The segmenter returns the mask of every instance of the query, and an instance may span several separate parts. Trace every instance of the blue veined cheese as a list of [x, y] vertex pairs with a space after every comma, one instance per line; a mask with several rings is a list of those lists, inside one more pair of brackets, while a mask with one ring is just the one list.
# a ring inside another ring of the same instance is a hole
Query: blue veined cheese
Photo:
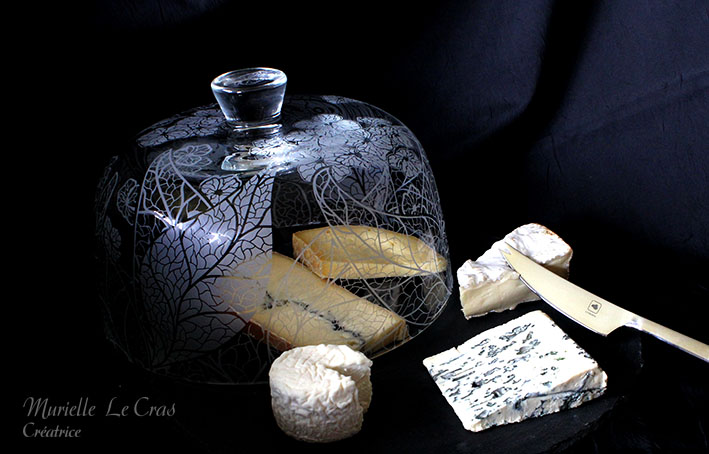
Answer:
[[259, 339], [266, 339], [269, 344], [281, 350], [302, 346], [321, 344], [342, 344], [365, 353], [377, 350], [393, 342], [401, 341], [409, 335], [406, 320], [389, 309], [359, 297], [330, 280], [322, 279], [300, 263], [286, 256], [273, 252], [266, 294], [263, 304], [251, 309], [251, 317], [247, 326], [247, 333]]
[[580, 405], [603, 394], [607, 385], [607, 376], [595, 360], [566, 334], [543, 311], [534, 311], [477, 335], [459, 346], [425, 359], [423, 363], [466, 429], [477, 432], [495, 426], [521, 421], [528, 418], [541, 416]]
[[517, 228], [495, 243], [482, 255], [476, 261], [468, 260], [457, 270], [457, 274], [462, 310], [466, 319], [492, 312], [499, 312], [509, 309], [513, 309], [520, 303], [532, 301], [540, 299], [519, 279], [518, 274], [509, 266], [500, 251], [507, 243], [531, 259], [567, 279], [569, 272], [569, 264], [573, 254], [572, 248], [556, 234], [544, 226], [534, 223], [530, 223]]

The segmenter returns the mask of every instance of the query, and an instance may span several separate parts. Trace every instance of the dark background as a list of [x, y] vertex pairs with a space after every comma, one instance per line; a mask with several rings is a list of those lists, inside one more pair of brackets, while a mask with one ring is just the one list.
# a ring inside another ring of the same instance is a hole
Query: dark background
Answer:
[[[128, 404], [145, 395], [157, 404], [176, 404], [176, 418], [58, 418], [45, 423], [80, 427], [80, 440], [21, 440], [25, 453], [67, 448], [80, 453], [156, 449], [180, 452], [241, 452], [262, 447], [294, 449], [302, 446], [280, 434], [269, 414], [267, 390], [260, 387], [205, 387], [173, 383], [134, 369], [104, 341], [93, 275], [93, 190], [109, 157], [128, 149], [136, 132], [179, 111], [213, 102], [208, 82], [225, 71], [250, 66], [273, 66], [288, 73], [290, 94], [334, 94], [371, 102], [398, 117], [416, 134], [426, 150], [439, 187], [454, 268], [479, 255], [495, 240], [527, 221], [546, 224], [575, 248], [571, 279], [621, 306], [708, 343], [709, 283], [709, 1], [537, 1], [343, 2], [133, 1], [96, 1], [78, 5], [31, 5], [26, 26], [7, 41], [15, 80], [6, 86], [7, 98], [21, 97], [7, 136], [17, 139], [6, 151], [9, 193], [5, 214], [12, 265], [7, 287], [21, 290], [7, 295], [10, 361], [5, 373], [19, 382], [7, 390], [12, 434], [19, 439], [28, 418], [22, 404], [29, 395], [73, 402], [86, 396], [102, 410], [113, 397]], [[563, 327], [619, 379], [606, 400], [594, 406], [498, 430], [482, 438], [464, 431], [419, 362], [519, 313], [496, 314], [467, 322], [460, 315], [456, 288], [441, 320], [410, 343], [374, 362], [375, 398], [361, 435], [328, 448], [344, 451], [461, 452], [537, 452], [555, 449], [576, 452], [709, 452], [709, 366], [650, 337], [624, 331], [603, 339], [569, 323]]]

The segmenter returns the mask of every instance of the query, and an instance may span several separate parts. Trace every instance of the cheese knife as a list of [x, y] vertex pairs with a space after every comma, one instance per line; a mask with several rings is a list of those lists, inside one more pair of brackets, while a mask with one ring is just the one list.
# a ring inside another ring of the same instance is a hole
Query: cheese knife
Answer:
[[705, 344], [617, 306], [579, 287], [533, 261], [507, 243], [508, 250], [501, 248], [502, 255], [510, 266], [518, 273], [523, 283], [544, 301], [563, 314], [592, 331], [605, 336], [620, 327], [627, 326], [648, 333], [661, 340], [703, 360], [709, 362], [709, 345]]

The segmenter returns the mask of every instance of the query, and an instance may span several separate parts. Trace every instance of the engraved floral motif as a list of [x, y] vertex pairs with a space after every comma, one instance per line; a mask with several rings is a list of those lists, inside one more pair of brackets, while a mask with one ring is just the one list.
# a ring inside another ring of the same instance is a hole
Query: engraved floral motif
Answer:
[[139, 186], [136, 180], [132, 178], [128, 178], [118, 191], [117, 198], [117, 209], [124, 219], [132, 226], [134, 222]]
[[191, 137], [200, 136], [207, 136], [213, 134], [218, 131], [224, 122], [223, 116], [218, 108], [212, 108], [210, 109], [201, 109], [196, 111], [190, 115], [177, 115], [162, 121], [154, 125], [137, 139], [138, 144], [144, 147], [150, 147], [157, 146], [169, 141]]
[[339, 181], [358, 170], [379, 173], [386, 170], [387, 164], [384, 153], [378, 152], [391, 143], [389, 137], [382, 133], [381, 126], [369, 127], [369, 123], [345, 119], [341, 115], [331, 114], [321, 114], [294, 124], [295, 130], [286, 135], [285, 140], [294, 144], [297, 148], [295, 152], [298, 156], [298, 172], [304, 180], [310, 181], [319, 170], [327, 168], [333, 178]]
[[224, 176], [216, 176], [205, 179], [199, 186], [200, 191], [206, 195], [213, 204], [217, 204], [236, 191], [242, 186], [241, 181], [234, 175], [228, 175]]
[[189, 171], [193, 172], [201, 170], [213, 164], [213, 161], [209, 158], [212, 148], [209, 144], [203, 144], [199, 145], [188, 145], [175, 150], [172, 154], [172, 163], [182, 171]]
[[391, 153], [387, 154], [387, 160], [392, 169], [403, 173], [407, 178], [411, 178], [422, 172], [422, 165], [421, 161], [415, 152], [411, 148], [404, 146], [397, 146]]

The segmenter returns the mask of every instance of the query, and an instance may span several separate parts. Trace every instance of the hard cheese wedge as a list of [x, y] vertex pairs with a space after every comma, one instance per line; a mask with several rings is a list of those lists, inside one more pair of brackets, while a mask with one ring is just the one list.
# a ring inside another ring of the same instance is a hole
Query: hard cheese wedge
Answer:
[[580, 405], [603, 394], [606, 388], [607, 377], [596, 361], [563, 332], [547, 315], [540, 311], [534, 311], [475, 336], [460, 346], [425, 359], [423, 363], [466, 429], [477, 432], [494, 426], [521, 421], [528, 418], [541, 416]]
[[273, 252], [267, 291], [267, 301], [255, 311], [247, 326], [248, 332], [256, 337], [267, 339], [274, 347], [284, 350], [294, 347], [318, 344], [344, 344], [354, 349], [369, 352], [393, 342], [405, 339], [408, 332], [405, 320], [392, 311], [359, 297], [332, 282], [320, 278], [299, 263], [283, 255]]
[[372, 387], [370, 379], [370, 370], [372, 363], [365, 355], [342, 345], [316, 345], [296, 348], [283, 353], [273, 363], [269, 372], [269, 379], [273, 413], [279, 427], [290, 436], [307, 442], [331, 442], [349, 437], [360, 431], [363, 421], [363, 415], [369, 407], [372, 396]]
[[475, 261], [468, 260], [457, 271], [461, 303], [464, 316], [468, 319], [475, 316], [480, 316], [492, 311], [498, 312], [515, 308], [518, 304], [539, 299], [519, 278], [518, 274], [509, 266], [500, 252], [500, 248], [507, 243], [538, 263], [566, 278], [569, 273], [569, 265], [573, 252], [570, 246], [557, 235], [542, 225], [533, 223], [519, 227], [492, 245], [493, 246]]
[[323, 278], [352, 279], [409, 276], [440, 272], [446, 269], [447, 261], [431, 247], [418, 238], [384, 229], [365, 226], [340, 225], [295, 232], [292, 238], [294, 254], [315, 273]]

